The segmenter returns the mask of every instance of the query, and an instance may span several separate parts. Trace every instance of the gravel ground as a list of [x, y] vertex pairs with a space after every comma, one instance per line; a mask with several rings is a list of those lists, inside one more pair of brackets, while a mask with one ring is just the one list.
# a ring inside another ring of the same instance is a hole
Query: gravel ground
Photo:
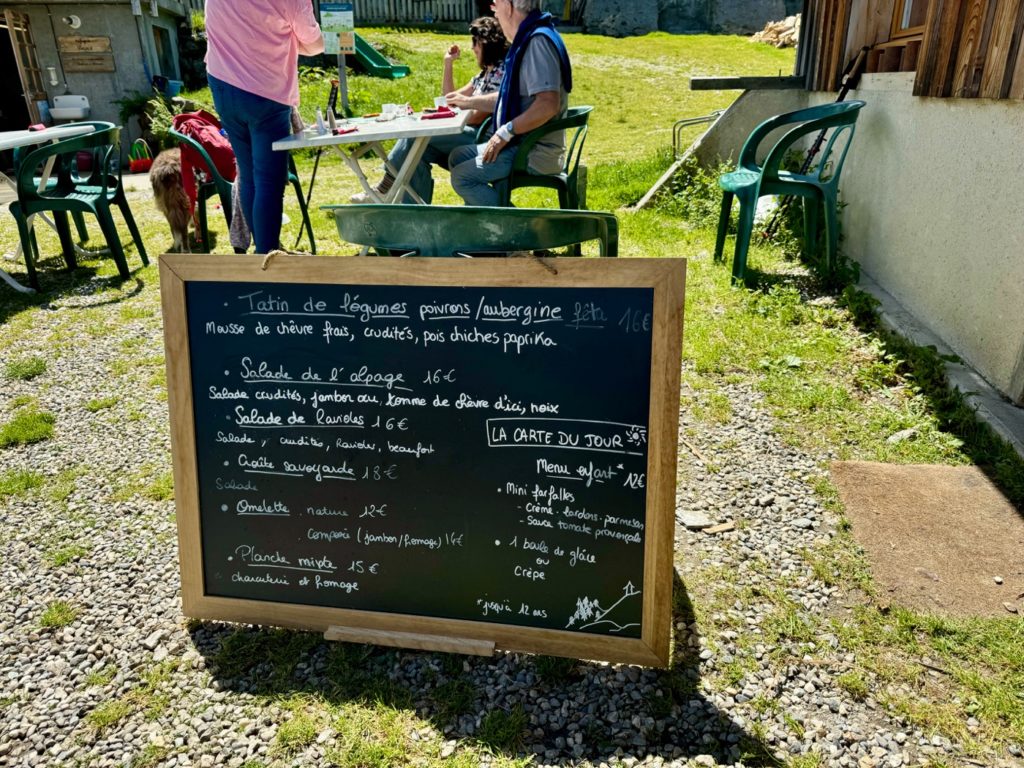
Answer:
[[[235, 679], [220, 674], [212, 659], [235, 627], [216, 623], [190, 625], [181, 617], [173, 504], [122, 492], [170, 471], [166, 408], [153, 368], [123, 370], [125, 356], [140, 361], [163, 354], [157, 318], [123, 313], [114, 331], [61, 344], [44, 375], [30, 381], [4, 381], [0, 409], [6, 420], [13, 399], [28, 394], [56, 416], [54, 439], [30, 446], [0, 450], [0, 468], [34, 469], [50, 478], [79, 468], [66, 499], [44, 487], [29, 495], [0, 500], [0, 707], [0, 766], [158, 766], [323, 765], [338, 735], [328, 726], [300, 753], [282, 757], [273, 750], [279, 727], [291, 715], [272, 697], [257, 694], [268, 669], [258, 665]], [[519, 705], [528, 718], [524, 750], [540, 765], [770, 765], [770, 754], [790, 761], [816, 751], [823, 766], [962, 765], [954, 745], [905, 726], [872, 700], [852, 698], [835, 680], [853, 662], [828, 635], [784, 649], [791, 663], [777, 661], [769, 644], [755, 642], [770, 608], [753, 600], [717, 606], [709, 630], [677, 618], [675, 673], [583, 662], [554, 682], [529, 655], [503, 654], [489, 660], [413, 652], [374, 651], [373, 662], [412, 696], [416, 727], [409, 739], [435, 741], [443, 758], [471, 743], [485, 711]], [[782, 444], [756, 394], [738, 385], [726, 390], [734, 414], [728, 425], [697, 424], [685, 413], [681, 430], [677, 564], [690, 601], [709, 593], [708, 574], [719, 574], [740, 589], [782, 590], [806, 611], [820, 616], [843, 612], [850, 598], [816, 580], [800, 551], [828, 540], [834, 521], [815, 499], [810, 484], [828, 457], [803, 455]], [[453, 668], [477, 693], [470, 712], [445, 723], [430, 693]], [[287, 684], [295, 691], [326, 691], [330, 647], [314, 641]], [[53, 328], [70, 328], [105, 295], [69, 297], [52, 306], [27, 342], [46, 338]], [[152, 694], [146, 706], [131, 707], [104, 730], [89, 724], [89, 713], [144, 691]], [[40, 628], [44, 609], [58, 599], [80, 611], [69, 625], [54, 629]], [[108, 313], [129, 306], [156, 310], [158, 297], [152, 287], [129, 299], [130, 287]], [[740, 522], [734, 530], [710, 534], [681, 524], [696, 515], [706, 523]], [[85, 553], [65, 565], [52, 565], [53, 551], [72, 542], [85, 548]], [[92, 413], [84, 405], [94, 398], [118, 396], [117, 405]], [[724, 675], [739, 664], [743, 676]]]

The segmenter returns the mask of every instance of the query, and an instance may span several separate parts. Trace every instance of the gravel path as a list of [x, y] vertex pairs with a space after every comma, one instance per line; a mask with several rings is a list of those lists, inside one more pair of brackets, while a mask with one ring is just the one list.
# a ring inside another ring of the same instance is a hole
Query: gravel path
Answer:
[[[67, 484], [66, 498], [50, 484], [30, 494], [0, 500], [0, 766], [155, 766], [328, 765], [324, 755], [339, 746], [337, 733], [328, 725], [301, 751], [285, 756], [274, 750], [280, 727], [293, 715], [273, 697], [260, 694], [270, 667], [260, 664], [229, 678], [212, 661], [235, 627], [214, 623], [190, 626], [181, 616], [173, 503], [124, 492], [131, 483], [143, 486], [170, 471], [166, 408], [156, 368], [143, 363], [162, 354], [155, 290], [149, 289], [104, 309], [114, 327], [91, 338], [73, 334], [48, 361], [47, 373], [30, 381], [4, 381], [0, 401], [3, 420], [18, 396], [31, 396], [56, 416], [54, 439], [26, 447], [0, 450], [1, 469], [31, 469]], [[719, 534], [678, 527], [676, 558], [688, 598], [697, 604], [723, 586], [754, 598], [721, 600], [699, 626], [676, 617], [677, 668], [673, 673], [579, 662], [560, 680], [527, 655], [508, 654], [482, 659], [382, 650], [368, 651], [365, 662], [412, 695], [410, 740], [436, 742], [438, 755], [455, 759], [480, 728], [482, 712], [520, 707], [528, 720], [524, 750], [540, 765], [769, 765], [769, 753], [788, 759], [817, 752], [821, 760], [800, 765], [878, 767], [926, 764], [935, 757], [957, 766], [955, 746], [906, 727], [867, 698], [855, 699], [835, 682], [854, 659], [834, 650], [837, 640], [825, 635], [778, 649], [764, 629], [774, 610], [755, 596], [780, 589], [802, 610], [821, 617], [845, 611], [843, 594], [817, 580], [800, 552], [828, 540], [833, 522], [816, 500], [809, 485], [827, 457], [801, 455], [781, 443], [756, 394], [740, 386], [728, 387], [733, 416], [727, 425], [698, 424], [686, 414], [681, 427], [679, 513], [740, 525]], [[327, 693], [331, 648], [310, 636], [284, 689]], [[1, 354], [29, 354], [55, 330], [75, 327], [100, 297], [64, 298], [39, 320], [25, 347]], [[470, 712], [449, 720], [439, 714], [432, 691], [457, 676], [474, 691]], [[42, 629], [40, 620], [51, 601], [65, 601], [79, 613], [66, 627]], [[67, 564], [53, 565], [54, 553], [72, 543], [84, 550]], [[84, 407], [91, 399], [118, 396], [117, 404], [94, 413]], [[95, 727], [102, 714], [113, 721], [105, 728]]]

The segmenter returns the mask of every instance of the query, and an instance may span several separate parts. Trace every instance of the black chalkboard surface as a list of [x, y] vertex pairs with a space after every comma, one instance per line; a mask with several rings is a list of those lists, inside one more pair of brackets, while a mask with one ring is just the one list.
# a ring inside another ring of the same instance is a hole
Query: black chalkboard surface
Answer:
[[[589, 263], [559, 260], [556, 275], [535, 264], [492, 264], [493, 275], [448, 259], [432, 285], [417, 274], [428, 260], [298, 259], [295, 269], [315, 268], [306, 280], [278, 282], [279, 269], [226, 271], [239, 279], [182, 279], [168, 325], [168, 363], [186, 389], [172, 403], [173, 418], [190, 421], [188, 446], [174, 446], [189, 454], [178, 496], [194, 494], [195, 540], [183, 534], [182, 548], [195, 549], [200, 600], [255, 607], [254, 619], [273, 622], [274, 606], [309, 607], [338, 617], [336, 625], [372, 614], [372, 626], [405, 630], [439, 626], [469, 637], [515, 636], [517, 631], [580, 638], [568, 645], [590, 649], [590, 639], [644, 643], [654, 605], [647, 591], [664, 591], [649, 562], [662, 534], [651, 530], [652, 405], [657, 333], [681, 326], [681, 266], [656, 262], [677, 272], [680, 316], [656, 322], [656, 283], [618, 285], [602, 263], [605, 285], [579, 284], [570, 273]], [[190, 257], [164, 257], [167, 270], [194, 268]], [[187, 352], [188, 363], [172, 359], [172, 333]], [[359, 270], [390, 271], [385, 282]], [[672, 361], [678, 380], [679, 342]]]

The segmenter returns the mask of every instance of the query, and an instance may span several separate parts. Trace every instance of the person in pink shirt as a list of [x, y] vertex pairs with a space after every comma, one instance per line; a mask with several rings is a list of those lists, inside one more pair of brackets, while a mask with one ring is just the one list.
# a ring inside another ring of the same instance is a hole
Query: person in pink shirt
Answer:
[[297, 64], [298, 55], [314, 55], [324, 51], [323, 35], [313, 13], [310, 0], [206, 0], [205, 18], [208, 47], [206, 61], [208, 78], [215, 105], [236, 157], [241, 208], [246, 222], [250, 223], [257, 253], [266, 253], [279, 247], [284, 188], [287, 180], [288, 154], [272, 150], [273, 142], [288, 136], [291, 130], [290, 118], [291, 108], [299, 104]]

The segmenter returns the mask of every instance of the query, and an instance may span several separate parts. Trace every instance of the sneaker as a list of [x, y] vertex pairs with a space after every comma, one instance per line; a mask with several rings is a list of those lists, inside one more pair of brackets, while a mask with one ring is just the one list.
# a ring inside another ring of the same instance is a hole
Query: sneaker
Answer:
[[358, 192], [360, 193], [353, 194], [350, 198], [350, 202], [354, 204], [366, 204], [374, 202], [366, 192]]

